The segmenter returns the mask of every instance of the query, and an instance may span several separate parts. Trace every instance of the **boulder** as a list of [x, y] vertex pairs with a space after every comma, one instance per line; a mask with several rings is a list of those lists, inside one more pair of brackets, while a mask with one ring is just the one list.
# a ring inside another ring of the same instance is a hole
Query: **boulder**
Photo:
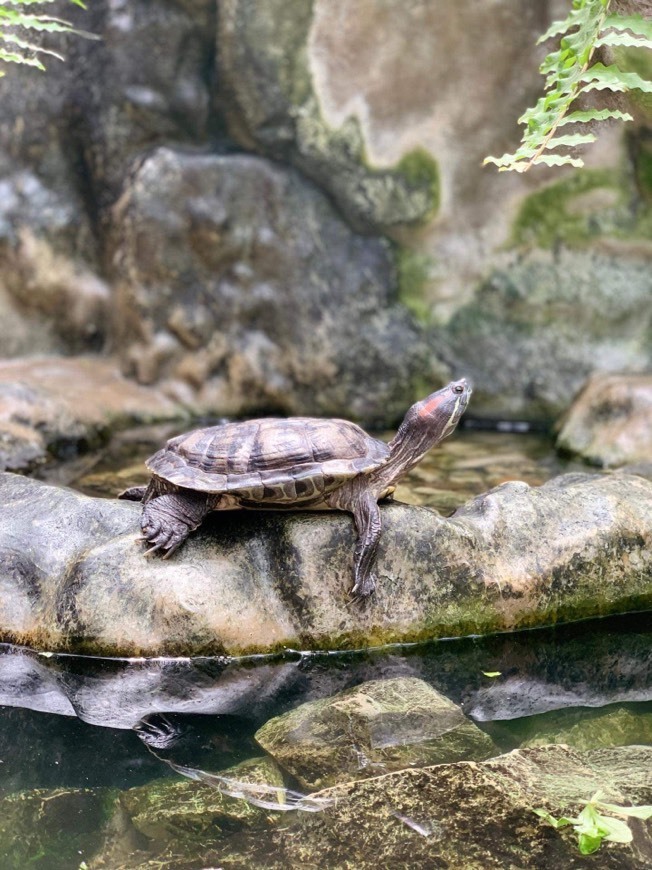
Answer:
[[52, 870], [68, 870], [72, 867], [78, 867], [98, 850], [104, 834], [104, 826], [111, 813], [114, 793], [106, 789], [57, 788], [53, 789], [37, 789], [2, 795], [0, 802], [0, 860], [4, 868], [45, 867]]
[[47, 650], [72, 650], [107, 655], [239, 654], [294, 649], [345, 648], [518, 629], [646, 608], [652, 604], [652, 483], [636, 475], [565, 475], [535, 489], [521, 482], [509, 482], [469, 502], [447, 520], [427, 509], [388, 503], [382, 510], [384, 530], [378, 556], [379, 589], [366, 606], [352, 606], [349, 596], [354, 540], [352, 519], [344, 514], [235, 512], [211, 517], [171, 560], [144, 557], [139, 535], [140, 505], [90, 497], [4, 472], [0, 477], [0, 628], [3, 639]]
[[240, 155], [203, 155], [159, 147], [141, 163], [126, 188], [116, 220], [115, 253], [118, 287], [115, 314], [116, 344], [125, 372], [145, 384], [159, 383], [168, 394], [195, 408], [198, 413], [245, 414], [272, 412], [343, 416], [370, 421], [400, 418], [411, 401], [417, 376], [424, 380], [425, 346], [408, 313], [396, 303], [391, 252], [385, 241], [355, 235], [338, 216], [325, 196], [294, 173], [259, 158]]
[[184, 416], [184, 410], [156, 390], [137, 385], [123, 377], [114, 362], [96, 357], [67, 358], [47, 357], [35, 357], [25, 360], [0, 361], [0, 469], [26, 470], [55, 458], [69, 458], [98, 445], [106, 439], [111, 431], [138, 423], [179, 419]]
[[558, 450], [582, 456], [588, 463], [609, 467], [641, 463], [652, 463], [652, 374], [594, 375], [584, 387], [561, 422], [557, 439]]
[[271, 719], [256, 734], [256, 740], [278, 763], [310, 791], [354, 779], [366, 778], [409, 767], [420, 767], [462, 760], [481, 760], [497, 752], [491, 739], [467, 718], [457, 705], [423, 681], [415, 678], [396, 678], [363, 683], [334, 696], [306, 703], [281, 716]]

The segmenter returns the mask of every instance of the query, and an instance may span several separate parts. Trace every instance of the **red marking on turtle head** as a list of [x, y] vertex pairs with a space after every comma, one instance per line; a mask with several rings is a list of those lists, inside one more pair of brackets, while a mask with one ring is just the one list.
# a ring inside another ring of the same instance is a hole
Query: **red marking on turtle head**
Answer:
[[446, 397], [438, 393], [423, 402], [419, 408], [418, 413], [421, 418], [425, 418], [431, 416], [434, 412], [444, 401]]

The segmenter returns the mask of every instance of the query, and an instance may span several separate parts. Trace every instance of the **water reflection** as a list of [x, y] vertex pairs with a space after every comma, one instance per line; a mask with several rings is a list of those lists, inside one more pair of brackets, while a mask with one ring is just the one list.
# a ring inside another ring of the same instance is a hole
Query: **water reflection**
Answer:
[[[107, 660], [60, 655], [47, 656], [6, 645], [0, 647], [0, 728], [5, 735], [15, 730], [16, 707], [51, 715], [25, 717], [31, 747], [52, 739], [51, 732], [59, 731], [60, 753], [76, 731], [63, 723], [73, 718], [113, 731], [105, 748], [121, 745], [115, 732], [134, 729], [162, 762], [214, 772], [257, 753], [252, 735], [269, 719], [308, 701], [328, 697], [365, 681], [401, 677], [419, 677], [462, 706], [468, 716], [481, 723], [519, 719], [571, 707], [603, 707], [609, 704], [652, 700], [652, 632], [647, 614], [513, 634], [340, 654], [289, 654], [272, 659]], [[88, 752], [96, 759], [102, 754], [100, 732], [86, 729], [83, 748], [75, 739], [74, 753]], [[0, 767], [0, 782], [7, 769]]]

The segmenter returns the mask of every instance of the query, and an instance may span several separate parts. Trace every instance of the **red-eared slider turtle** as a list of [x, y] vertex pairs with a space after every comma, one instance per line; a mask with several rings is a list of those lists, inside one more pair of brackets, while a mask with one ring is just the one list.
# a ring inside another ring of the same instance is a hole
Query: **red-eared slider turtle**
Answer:
[[381, 530], [381, 518], [377, 501], [391, 495], [398, 480], [421, 460], [427, 451], [453, 431], [467, 405], [472, 390], [465, 379], [450, 384], [410, 407], [393, 440], [388, 445], [371, 437], [354, 423], [338, 419], [297, 418], [279, 419], [270, 418], [233, 423], [201, 429], [175, 437], [145, 463], [153, 475], [148, 487], [135, 487], [122, 493], [121, 497], [144, 502], [141, 525], [144, 537], [152, 547], [146, 552], [163, 551], [166, 558], [174, 552], [210, 511], [241, 509], [336, 509], [352, 512], [359, 538], [355, 549], [353, 596], [366, 597], [375, 590], [375, 577], [372, 570]]

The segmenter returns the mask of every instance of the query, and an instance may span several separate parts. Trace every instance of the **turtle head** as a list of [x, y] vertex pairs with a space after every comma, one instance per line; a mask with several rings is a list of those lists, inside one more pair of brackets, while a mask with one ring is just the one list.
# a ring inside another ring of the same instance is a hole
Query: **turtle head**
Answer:
[[423, 400], [413, 405], [406, 416], [404, 423], [408, 423], [418, 429], [425, 429], [434, 436], [430, 446], [452, 433], [467, 406], [472, 390], [466, 379], [454, 381], [438, 391], [433, 393]]
[[416, 465], [430, 448], [452, 433], [467, 406], [472, 390], [465, 378], [450, 383], [445, 387], [414, 404], [408, 411], [394, 438], [389, 444], [390, 456], [388, 461], [378, 472], [378, 476], [385, 484], [392, 485], [409, 470]]

